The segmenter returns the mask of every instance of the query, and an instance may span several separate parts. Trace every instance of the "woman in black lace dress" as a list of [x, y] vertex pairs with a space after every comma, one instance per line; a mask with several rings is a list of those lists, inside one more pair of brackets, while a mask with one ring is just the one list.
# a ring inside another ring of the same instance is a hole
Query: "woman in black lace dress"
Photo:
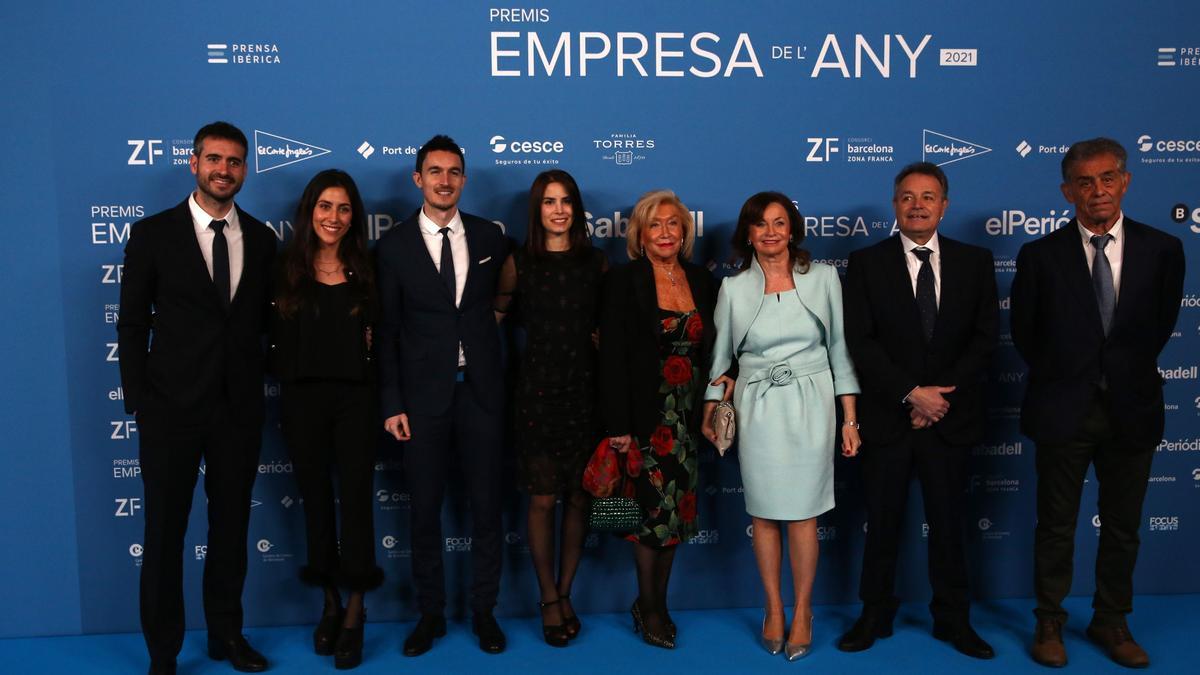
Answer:
[[[510, 292], [512, 313], [527, 335], [514, 397], [519, 489], [529, 495], [528, 540], [539, 584], [544, 638], [549, 645], [565, 646], [581, 629], [569, 598], [585, 535], [587, 498], [581, 487], [583, 470], [597, 435], [593, 419], [596, 348], [593, 335], [596, 329], [601, 278], [607, 266], [604, 253], [590, 246], [584, 217], [585, 211], [576, 181], [565, 171], [551, 169], [536, 176], [530, 191], [530, 218], [526, 243], [505, 262], [497, 308], [508, 312]], [[555, 504], [561, 495], [564, 506], [559, 543], [559, 567], [555, 575]]]

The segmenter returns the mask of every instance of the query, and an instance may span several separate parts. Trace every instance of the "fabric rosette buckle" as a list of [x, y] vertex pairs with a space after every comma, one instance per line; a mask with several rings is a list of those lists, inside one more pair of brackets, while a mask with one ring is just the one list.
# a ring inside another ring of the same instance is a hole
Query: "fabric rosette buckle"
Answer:
[[771, 388], [789, 385], [799, 378], [828, 370], [828, 363], [824, 361], [801, 367], [785, 361], [773, 364], [750, 375], [746, 378], [747, 385], [759, 384], [757, 394], [761, 399]]

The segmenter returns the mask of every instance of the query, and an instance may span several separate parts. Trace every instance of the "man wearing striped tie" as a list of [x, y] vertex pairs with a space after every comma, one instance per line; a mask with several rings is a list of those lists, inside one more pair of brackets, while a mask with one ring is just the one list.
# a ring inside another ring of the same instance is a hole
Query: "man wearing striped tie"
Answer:
[[1147, 667], [1150, 659], [1130, 634], [1125, 615], [1132, 611], [1132, 576], [1139, 544], [1138, 531], [1153, 455], [1164, 431], [1164, 403], [1157, 359], [1172, 333], [1180, 306], [1185, 265], [1181, 240], [1124, 216], [1120, 205], [1130, 183], [1125, 149], [1113, 139], [1100, 138], [1074, 143], [1062, 159], [1062, 195], [1076, 207], [1077, 217], [1064, 227], [1020, 248], [1011, 296], [1012, 335], [1016, 347], [1030, 368], [1022, 410], [1021, 431], [1035, 441], [1038, 482], [1035, 563], [1036, 627], [1031, 656], [1042, 665], [1061, 667], [1068, 661], [1061, 631], [1067, 615], [1061, 603], [1071, 587], [1075, 530], [1087, 467], [1093, 465], [1099, 486], [1098, 507], [1101, 530], [1097, 558], [1093, 616], [1086, 632], [1115, 662], [1128, 667]]

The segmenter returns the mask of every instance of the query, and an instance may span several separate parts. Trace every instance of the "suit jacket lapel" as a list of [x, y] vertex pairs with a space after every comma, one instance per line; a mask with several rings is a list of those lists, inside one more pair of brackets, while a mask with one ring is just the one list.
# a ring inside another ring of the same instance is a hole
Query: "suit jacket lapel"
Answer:
[[[236, 286], [230, 304], [231, 309], [243, 294], [242, 290], [244, 286], [241, 281], [250, 277], [251, 272], [257, 272], [256, 268], [259, 260], [258, 254], [255, 249], [257, 242], [256, 238], [247, 231], [247, 224], [252, 221], [247, 214], [235, 205], [238, 211], [239, 225], [242, 231], [242, 265], [241, 274], [236, 281]], [[236, 280], [231, 279], [231, 287]]]
[[469, 294], [473, 289], [473, 283], [475, 275], [472, 273], [475, 265], [474, 256], [474, 252], [480, 250], [478, 239], [478, 235], [475, 229], [468, 225], [466, 216], [460, 212], [460, 216], [463, 224], [467, 246], [467, 266], [462, 297], [464, 306]]
[[1103, 325], [1100, 316], [1098, 302], [1092, 284], [1091, 277], [1079, 232], [1077, 220], [1073, 219], [1063, 228], [1069, 231], [1064, 232], [1059, 243], [1060, 253], [1056, 258], [1062, 262], [1066, 284], [1071, 288], [1097, 332], [1103, 335]]
[[1136, 289], [1139, 284], [1145, 277], [1145, 268], [1146, 256], [1142, 254], [1141, 246], [1144, 243], [1136, 223], [1131, 222], [1129, 218], [1125, 218], [1123, 226], [1123, 242], [1120, 289], [1114, 311], [1113, 322], [1114, 327], [1129, 311], [1135, 300], [1123, 301], [1126, 297], [1147, 297], [1138, 293]]
[[923, 340], [920, 318], [913, 289], [913, 282], [908, 270], [906, 252], [900, 237], [896, 234], [894, 247], [884, 258], [887, 280], [894, 290], [893, 294], [896, 308], [907, 324], [915, 330], [919, 340]]
[[960, 299], [959, 292], [963, 286], [960, 280], [962, 270], [956, 242], [939, 234], [940, 284], [938, 311], [932, 341], [938, 340], [939, 335], [945, 332], [942, 328], [945, 322], [959, 310], [957, 304]]
[[420, 210], [419, 207], [402, 227], [407, 227], [406, 235], [409, 239], [405, 248], [413, 253], [418, 259], [415, 263], [417, 267], [424, 270], [430, 284], [436, 286], [447, 300], [453, 304], [455, 299], [443, 281], [437, 266], [426, 245], [419, 218]]
[[649, 262], [644, 257], [633, 261], [633, 284], [636, 302], [639, 309], [638, 314], [641, 318], [642, 330], [646, 331], [653, 340], [657, 341], [658, 337], [657, 325], [658, 315], [657, 293], [654, 283], [653, 270]]
[[213, 304], [219, 307], [223, 307], [218, 292], [202, 252], [188, 202], [186, 198], [176, 209], [174, 217], [176, 231], [175, 235], [178, 239], [185, 258], [188, 272], [195, 278], [195, 283], [204, 287], [205, 292]]

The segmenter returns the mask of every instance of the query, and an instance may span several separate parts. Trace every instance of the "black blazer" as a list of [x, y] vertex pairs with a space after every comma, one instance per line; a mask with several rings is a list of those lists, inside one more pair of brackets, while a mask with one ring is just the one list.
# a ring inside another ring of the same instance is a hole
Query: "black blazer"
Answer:
[[270, 277], [276, 241], [273, 231], [238, 207], [238, 217], [243, 236], [243, 272], [228, 312], [223, 306], [197, 242], [187, 199], [177, 206], [134, 223], [126, 247], [117, 327], [121, 377], [126, 413], [162, 414], [179, 422], [209, 421], [214, 403], [227, 396], [235, 416], [249, 423], [261, 423], [263, 416], [263, 335], [269, 302]]
[[[271, 303], [272, 308], [269, 325], [268, 371], [282, 383], [294, 382], [302, 376], [300, 372], [305, 343], [318, 344], [325, 349], [324, 343], [313, 343], [317, 338], [312, 337], [317, 317], [311, 302], [302, 303], [291, 316], [285, 317], [279, 312], [278, 296], [286, 286], [285, 273], [282, 265], [277, 265], [273, 275], [275, 298]], [[362, 311], [342, 318], [354, 327], [356, 333], [364, 337], [353, 345], [353, 355], [356, 365], [352, 371], [344, 374], [352, 381], [375, 381], [375, 365], [373, 351], [367, 344], [366, 335], [369, 330], [373, 330], [377, 319], [377, 308], [365, 301], [362, 284], [351, 275], [349, 281], [353, 297], [364, 299]], [[308, 301], [317, 291], [317, 281], [311, 278], [304, 278], [299, 281], [301, 297]]]
[[1017, 349], [1030, 368], [1022, 412], [1021, 431], [1036, 442], [1059, 443], [1074, 437], [1102, 377], [1108, 389], [1105, 399], [1122, 439], [1138, 447], [1154, 447], [1161, 439], [1164, 426], [1162, 383], [1156, 360], [1172, 333], [1180, 308], [1185, 268], [1183, 249], [1180, 239], [1125, 217], [1123, 225], [1124, 243], [1119, 295], [1109, 335], [1105, 337], [1076, 219], [1057, 231], [1021, 246], [1011, 293], [1012, 336]]
[[[644, 257], [613, 268], [605, 276], [600, 319], [600, 369], [601, 413], [605, 436], [634, 435], [641, 444], [647, 443], [660, 418], [659, 389], [663, 378], [659, 361], [660, 320], [652, 266]], [[713, 318], [716, 290], [711, 274], [704, 267], [682, 261], [694, 302], [704, 324], [700, 350], [693, 361], [702, 379], [707, 377], [715, 333]], [[696, 382], [693, 410], [692, 428], [698, 430], [707, 380]]]
[[504, 372], [501, 356], [499, 335], [493, 311], [498, 275], [509, 251], [509, 241], [495, 223], [461, 212], [464, 225], [470, 263], [460, 306], [456, 307], [421, 236], [418, 211], [383, 235], [376, 248], [381, 319], [378, 328], [377, 347], [384, 419], [402, 413], [436, 415], [445, 413], [451, 406], [456, 380], [459, 341], [463, 344], [468, 380], [482, 406], [490, 410], [501, 410], [504, 398]]
[[857, 406], [862, 438], [868, 442], [885, 444], [895, 442], [911, 429], [908, 409], [901, 401], [915, 386], [956, 386], [956, 390], [945, 396], [951, 407], [945, 417], [932, 427], [948, 445], [970, 445], [982, 440], [986, 416], [983, 384], [989, 360], [997, 342], [998, 300], [991, 251], [956, 241], [939, 233], [941, 299], [932, 339], [926, 344], [899, 235], [850, 254], [843, 301], [847, 341], [862, 391]]

